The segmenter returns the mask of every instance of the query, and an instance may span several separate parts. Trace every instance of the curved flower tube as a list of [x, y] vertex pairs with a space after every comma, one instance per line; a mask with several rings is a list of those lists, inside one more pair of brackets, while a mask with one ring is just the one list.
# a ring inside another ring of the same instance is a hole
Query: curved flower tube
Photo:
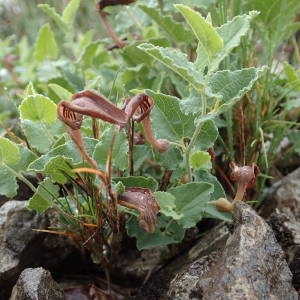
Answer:
[[150, 189], [144, 188], [132, 187], [134, 188], [127, 188], [120, 196], [119, 203], [124, 206], [130, 208], [140, 211], [139, 219], [138, 217], [139, 224], [143, 230], [150, 233], [154, 233], [157, 220], [157, 214], [160, 209], [152, 192]]
[[152, 128], [151, 127], [151, 123], [150, 116], [147, 116], [146, 118], [142, 120], [145, 136], [148, 141], [152, 146], [154, 149], [161, 153], [167, 151], [169, 147], [170, 143], [168, 140], [164, 139], [158, 139], [156, 140], [153, 134]]
[[134, 121], [141, 122], [143, 126], [145, 136], [148, 141], [153, 147], [153, 148], [159, 152], [165, 152], [168, 148], [170, 144], [168, 140], [164, 139], [160, 139], [156, 140], [153, 133], [151, 126], [150, 113], [154, 105], [152, 98], [147, 95], [143, 93], [135, 96], [136, 97], [126, 99], [125, 104], [123, 108], [127, 116]]
[[243, 200], [244, 195], [246, 191], [246, 189], [251, 188], [255, 185], [257, 177], [258, 177], [259, 173], [259, 169], [257, 165], [253, 163], [249, 166], [243, 166], [241, 167], [237, 166], [233, 161], [230, 165], [232, 169], [231, 178], [231, 180], [237, 182], [237, 191], [234, 200], [235, 201]]
[[[79, 92], [73, 95], [71, 102], [67, 101], [61, 101], [58, 105], [58, 118], [69, 126], [74, 129], [80, 128], [81, 122], [78, 124], [80, 118], [82, 121], [82, 116], [85, 115], [90, 116], [94, 118], [98, 118], [103, 120], [123, 127], [127, 124], [128, 120], [128, 116], [120, 109], [108, 100], [102, 96], [92, 91], [85, 91]], [[77, 121], [75, 124], [75, 120]]]
[[228, 212], [233, 211], [236, 203], [243, 200], [246, 189], [252, 188], [255, 184], [257, 178], [259, 174], [259, 169], [257, 165], [253, 163], [249, 166], [245, 166], [239, 167], [233, 161], [230, 165], [231, 169], [232, 167], [231, 180], [237, 182], [237, 191], [233, 202], [228, 201], [226, 198], [220, 198], [217, 200], [212, 202], [216, 207], [219, 211]]
[[140, 122], [141, 121], [149, 115], [154, 105], [152, 98], [147, 95], [143, 93], [142, 93], [132, 97], [134, 98], [129, 98], [125, 99], [125, 103], [123, 109], [128, 118], [133, 120], [134, 121]]

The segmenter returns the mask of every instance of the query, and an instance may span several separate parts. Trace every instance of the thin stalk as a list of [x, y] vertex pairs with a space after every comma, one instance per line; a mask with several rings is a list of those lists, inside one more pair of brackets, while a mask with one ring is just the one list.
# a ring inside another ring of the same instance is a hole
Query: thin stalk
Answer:
[[99, 14], [106, 29], [109, 35], [119, 48], [122, 48], [127, 44], [118, 38], [118, 37], [110, 25], [108, 21], [106, 13], [101, 9], [99, 9]]
[[190, 153], [200, 132], [202, 128], [202, 123], [198, 124], [194, 132], [189, 144], [186, 149], [185, 153], [186, 165], [188, 178], [189, 182], [192, 180], [191, 168], [190, 163]]
[[130, 167], [130, 176], [133, 176], [134, 174], [134, 168], [133, 153], [134, 135], [134, 122], [131, 120], [129, 124], [127, 133], [128, 139], [128, 149], [129, 147], [128, 151]]
[[[192, 175], [190, 163], [190, 154], [193, 147], [200, 132], [202, 128], [202, 122], [200, 122], [196, 127], [196, 128], [188, 145], [185, 149], [185, 160], [187, 172], [188, 179], [189, 183], [192, 179]], [[206, 115], [207, 102], [206, 95], [204, 95], [201, 97], [202, 101], [202, 108], [201, 115], [202, 117]]]
[[4, 166], [8, 169], [7, 170], [10, 172], [17, 178], [21, 181], [23, 182], [35, 193], [37, 190], [30, 181], [26, 179], [27, 178], [22, 175], [22, 174], [17, 172], [6, 164], [4, 162]]

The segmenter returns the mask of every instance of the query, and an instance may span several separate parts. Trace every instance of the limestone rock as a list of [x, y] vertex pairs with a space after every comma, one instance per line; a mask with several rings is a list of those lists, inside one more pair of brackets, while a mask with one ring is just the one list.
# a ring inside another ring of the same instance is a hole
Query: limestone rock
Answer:
[[58, 284], [54, 281], [49, 271], [42, 268], [30, 268], [23, 270], [16, 284], [13, 289], [10, 299], [11, 300], [61, 300], [65, 299], [63, 292], [60, 288]]

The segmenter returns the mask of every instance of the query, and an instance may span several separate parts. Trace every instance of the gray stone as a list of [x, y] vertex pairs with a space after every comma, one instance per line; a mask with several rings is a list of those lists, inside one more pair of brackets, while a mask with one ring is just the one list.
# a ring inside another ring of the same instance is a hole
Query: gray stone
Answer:
[[235, 229], [233, 235], [229, 237], [225, 248], [221, 256], [216, 263], [198, 283], [198, 291], [200, 295], [203, 295], [203, 299], [298, 299], [298, 295], [292, 285], [292, 275], [285, 260], [285, 255], [275, 238], [273, 231], [262, 218], [258, 216], [254, 210], [245, 203], [241, 202], [237, 206], [234, 217], [235, 221]]
[[0, 213], [0, 287], [0, 299], [7, 299], [11, 289], [20, 273], [24, 268], [42, 266], [46, 268], [51, 268], [59, 265], [75, 248], [69, 245], [67, 240], [63, 237], [58, 236], [35, 231], [32, 229], [46, 229], [50, 224], [54, 226], [53, 216], [49, 217], [48, 214], [40, 214], [27, 208], [28, 201], [20, 201], [10, 200], [1, 206]]
[[260, 213], [263, 217], [267, 218], [277, 209], [283, 212], [287, 212], [287, 213], [291, 212], [299, 223], [300, 219], [300, 167], [285, 177], [280, 181], [275, 183], [269, 191], [267, 196], [262, 205], [261, 211]]
[[64, 295], [58, 284], [54, 281], [49, 271], [42, 268], [30, 268], [23, 270], [16, 284], [13, 289], [10, 300], [64, 300]]
[[275, 234], [277, 240], [283, 249], [286, 255], [286, 259], [293, 274], [293, 286], [298, 290], [300, 290], [300, 223], [296, 221], [295, 216], [291, 213], [284, 213], [277, 210], [269, 217], [269, 222], [272, 227]]
[[28, 202], [24, 201], [14, 201], [12, 200], [5, 203], [0, 210], [0, 285], [3, 285], [7, 281], [13, 280], [18, 275], [21, 270], [21, 257], [28, 256], [24, 253], [28, 245], [35, 240], [41, 235], [31, 229], [35, 229], [44, 228], [47, 222], [45, 218], [34, 211], [31, 211], [26, 208]]

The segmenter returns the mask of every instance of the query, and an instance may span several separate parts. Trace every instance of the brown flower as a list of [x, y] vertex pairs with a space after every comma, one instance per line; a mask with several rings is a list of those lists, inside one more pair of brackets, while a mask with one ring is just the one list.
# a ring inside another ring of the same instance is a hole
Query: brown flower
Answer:
[[150, 189], [135, 187], [131, 188], [127, 188], [125, 192], [120, 195], [119, 203], [122, 205], [139, 211], [140, 214], [138, 220], [140, 225], [143, 230], [150, 233], [154, 233], [157, 220], [157, 214], [159, 211], [159, 207], [156, 201], [155, 197]]

